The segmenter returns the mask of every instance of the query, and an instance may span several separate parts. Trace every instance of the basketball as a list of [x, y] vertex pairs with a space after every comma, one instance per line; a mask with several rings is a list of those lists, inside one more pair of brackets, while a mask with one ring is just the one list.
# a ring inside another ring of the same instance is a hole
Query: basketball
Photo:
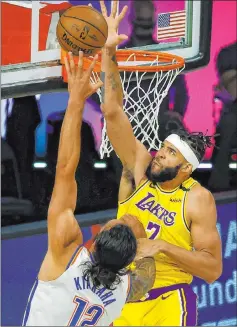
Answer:
[[94, 56], [104, 45], [107, 39], [108, 33], [108, 26], [106, 21], [100, 12], [92, 7], [88, 6], [73, 6], [65, 11], [60, 18], [58, 22], [56, 32], [58, 41], [61, 47], [66, 51], [71, 51], [75, 56], [79, 56], [79, 51], [83, 51], [84, 56]]

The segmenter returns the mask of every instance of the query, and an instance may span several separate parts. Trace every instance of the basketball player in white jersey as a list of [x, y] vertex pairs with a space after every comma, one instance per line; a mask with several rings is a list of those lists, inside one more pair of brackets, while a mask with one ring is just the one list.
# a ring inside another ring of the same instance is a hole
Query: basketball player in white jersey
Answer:
[[90, 253], [83, 245], [82, 233], [73, 213], [75, 209], [77, 196], [77, 186], [75, 178], [75, 172], [80, 158], [81, 130], [83, 111], [86, 98], [93, 94], [102, 84], [101, 80], [94, 85], [90, 83], [90, 77], [97, 58], [94, 59], [89, 69], [84, 74], [83, 69], [83, 54], [79, 53], [78, 69], [75, 65], [71, 54], [69, 54], [70, 59], [65, 61], [69, 82], [69, 89], [70, 95], [68, 105], [62, 126], [60, 138], [54, 188], [48, 212], [48, 249], [35, 283], [31, 291], [23, 320], [23, 325], [28, 326], [108, 326], [119, 316], [126, 301], [135, 301], [145, 294], [153, 285], [155, 274], [154, 258], [146, 258], [138, 261], [137, 270], [131, 274], [125, 268], [134, 260], [137, 249], [137, 242], [131, 228], [121, 221], [115, 220], [108, 222], [96, 237]]

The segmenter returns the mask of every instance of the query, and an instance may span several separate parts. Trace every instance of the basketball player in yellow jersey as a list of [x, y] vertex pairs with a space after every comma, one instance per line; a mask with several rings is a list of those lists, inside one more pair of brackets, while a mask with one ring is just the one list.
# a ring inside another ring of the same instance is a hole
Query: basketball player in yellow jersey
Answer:
[[123, 171], [120, 188], [119, 197], [118, 219], [126, 213], [136, 216], [143, 225], [150, 240], [143, 240], [146, 249], [139, 256], [154, 255], [156, 263], [156, 279], [153, 287], [145, 296], [135, 303], [126, 304], [119, 319], [114, 322], [114, 326], [194, 326], [197, 322], [197, 305], [196, 296], [189, 285], [194, 275], [210, 283], [214, 282], [221, 275], [222, 267], [221, 242], [216, 226], [216, 208], [214, 199], [211, 193], [191, 177], [192, 172], [197, 168], [204, 155], [206, 147], [210, 145], [210, 138], [200, 133], [189, 134], [185, 131], [172, 133], [162, 144], [161, 148], [153, 159], [142, 144], [135, 139], [131, 125], [123, 109], [123, 93], [116, 60], [116, 47], [121, 41], [117, 31], [119, 20], [116, 15], [117, 1], [114, 1], [111, 15], [108, 16], [103, 1], [101, 1], [101, 8], [109, 28], [109, 35], [103, 51], [102, 62], [102, 77], [104, 84], [103, 98], [101, 107], [106, 121], [108, 136], [115, 150], [123, 165]]

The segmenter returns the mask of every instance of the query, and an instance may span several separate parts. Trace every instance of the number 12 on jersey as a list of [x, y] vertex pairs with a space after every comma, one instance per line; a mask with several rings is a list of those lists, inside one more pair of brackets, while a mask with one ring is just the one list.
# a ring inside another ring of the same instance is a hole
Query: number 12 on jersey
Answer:
[[89, 301], [88, 301], [77, 296], [75, 296], [73, 301], [76, 305], [76, 307], [67, 325], [68, 326], [95, 326], [103, 314], [104, 313], [104, 309], [102, 306], [98, 305], [89, 305]]

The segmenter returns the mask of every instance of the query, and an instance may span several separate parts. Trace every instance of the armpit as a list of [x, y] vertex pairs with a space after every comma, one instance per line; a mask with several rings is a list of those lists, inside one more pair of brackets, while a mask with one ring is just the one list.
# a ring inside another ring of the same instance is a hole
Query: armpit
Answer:
[[122, 177], [131, 182], [135, 184], [134, 176], [132, 171], [126, 168], [123, 168], [122, 175]]

